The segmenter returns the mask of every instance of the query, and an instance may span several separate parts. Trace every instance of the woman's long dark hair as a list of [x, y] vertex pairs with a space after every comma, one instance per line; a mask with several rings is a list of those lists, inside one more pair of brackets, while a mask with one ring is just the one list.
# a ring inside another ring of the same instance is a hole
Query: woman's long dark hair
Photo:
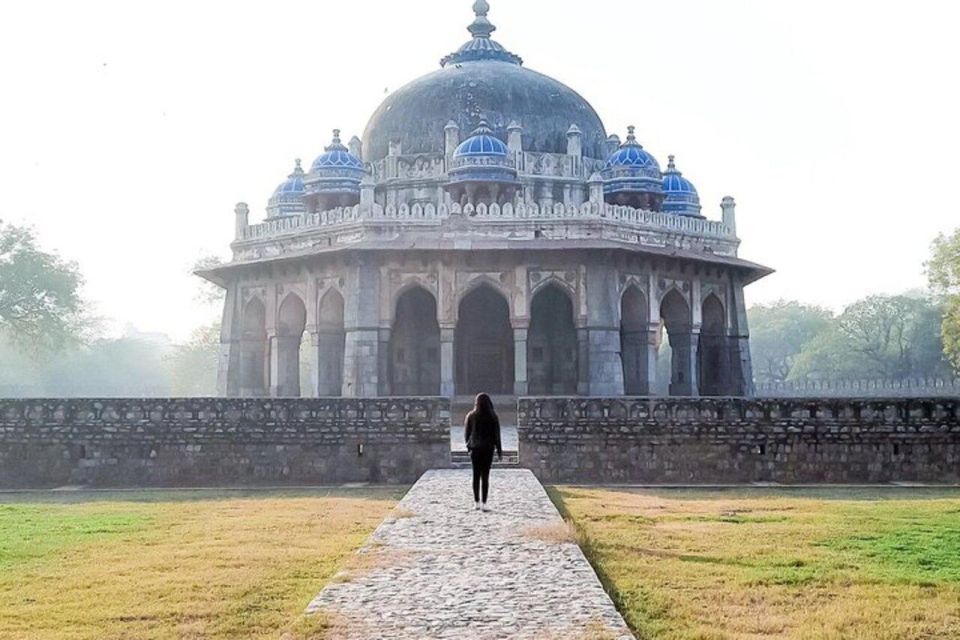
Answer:
[[472, 413], [477, 416], [492, 418], [496, 418], [497, 416], [491, 397], [485, 393], [481, 393], [476, 396], [474, 408]]

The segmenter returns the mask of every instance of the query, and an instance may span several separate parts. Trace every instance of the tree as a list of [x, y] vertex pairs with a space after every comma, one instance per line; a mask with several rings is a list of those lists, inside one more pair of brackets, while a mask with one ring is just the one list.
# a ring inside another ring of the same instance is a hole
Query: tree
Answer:
[[76, 263], [63, 261], [57, 254], [45, 252], [39, 247], [33, 229], [4, 223], [0, 219], [0, 330], [21, 346], [54, 348], [79, 340], [85, 328], [84, 307], [80, 292], [83, 281]]
[[797, 357], [812, 340], [830, 327], [834, 315], [829, 310], [816, 306], [803, 304], [799, 302], [781, 300], [768, 305], [756, 305], [749, 310], [749, 320], [751, 331], [751, 346], [755, 375], [758, 382], [783, 382], [788, 378]]
[[872, 378], [895, 380], [917, 377], [938, 377], [947, 373], [939, 335], [942, 312], [940, 306], [928, 297], [906, 295], [869, 297], [849, 305], [830, 327], [807, 346], [797, 359], [789, 378], [865, 379]]
[[166, 356], [165, 361], [173, 394], [182, 397], [211, 397], [217, 394], [217, 375], [220, 340], [220, 323], [218, 322], [195, 330], [189, 342], [175, 346], [171, 353]]
[[944, 352], [956, 370], [960, 372], [960, 228], [949, 236], [941, 234], [933, 243], [932, 256], [926, 266], [931, 288], [944, 299], [944, 312], [941, 329]]

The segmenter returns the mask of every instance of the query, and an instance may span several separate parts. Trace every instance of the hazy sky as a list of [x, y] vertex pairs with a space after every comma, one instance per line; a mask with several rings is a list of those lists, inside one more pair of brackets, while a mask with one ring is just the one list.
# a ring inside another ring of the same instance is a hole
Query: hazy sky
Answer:
[[[0, 20], [0, 218], [35, 225], [45, 245], [79, 262], [88, 282], [86, 291], [104, 317], [182, 338], [212, 314], [195, 301], [196, 284], [188, 269], [201, 254], [229, 254], [235, 202], [248, 201], [258, 219], [273, 190], [300, 156], [306, 164], [321, 153], [335, 127], [358, 136], [386, 92], [437, 68], [439, 59], [466, 41], [472, 0], [388, 0], [86, 2], [3, 2]], [[665, 164], [670, 152], [700, 190], [706, 216], [718, 219], [721, 196], [736, 196], [743, 257], [775, 267], [779, 273], [749, 288], [748, 303], [787, 297], [838, 307], [871, 292], [896, 292], [924, 284], [922, 265], [935, 234], [960, 226], [954, 190], [960, 170], [960, 90], [958, 86], [960, 3], [942, 1], [624, 0], [490, 0], [496, 39], [525, 59], [527, 66], [560, 79], [590, 100], [612, 133], [635, 123], [640, 141]]]

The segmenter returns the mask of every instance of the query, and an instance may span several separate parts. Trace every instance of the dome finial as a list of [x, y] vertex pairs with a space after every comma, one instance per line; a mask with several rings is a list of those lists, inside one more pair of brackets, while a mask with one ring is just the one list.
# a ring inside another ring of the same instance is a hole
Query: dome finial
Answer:
[[340, 135], [342, 130], [338, 129], [334, 129], [333, 132], [333, 138], [332, 142], [335, 144], [340, 144], [341, 142]]
[[676, 170], [675, 159], [675, 155], [669, 155], [668, 158], [668, 171], [675, 172]]
[[289, 177], [301, 176], [305, 174], [302, 168], [302, 160], [299, 158], [295, 158], [295, 168], [293, 174]]
[[468, 27], [468, 31], [472, 34], [474, 38], [489, 38], [496, 28], [488, 19], [487, 16], [490, 9], [489, 3], [485, 0], [476, 0], [473, 5], [473, 10], [476, 16], [474, 22]]

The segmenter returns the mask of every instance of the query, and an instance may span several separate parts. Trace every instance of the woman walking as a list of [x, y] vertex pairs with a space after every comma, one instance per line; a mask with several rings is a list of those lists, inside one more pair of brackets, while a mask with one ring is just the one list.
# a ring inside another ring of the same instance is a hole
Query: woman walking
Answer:
[[499, 420], [489, 395], [482, 393], [476, 396], [474, 408], [465, 418], [465, 437], [467, 449], [470, 453], [473, 471], [473, 491], [476, 509], [486, 511], [489, 491], [489, 478], [495, 451], [498, 459], [502, 461], [502, 450]]

